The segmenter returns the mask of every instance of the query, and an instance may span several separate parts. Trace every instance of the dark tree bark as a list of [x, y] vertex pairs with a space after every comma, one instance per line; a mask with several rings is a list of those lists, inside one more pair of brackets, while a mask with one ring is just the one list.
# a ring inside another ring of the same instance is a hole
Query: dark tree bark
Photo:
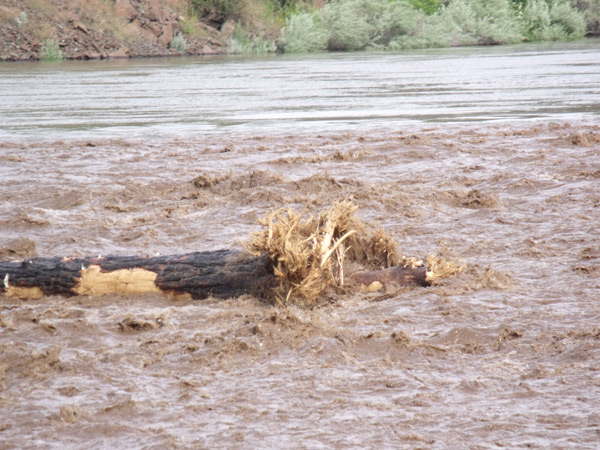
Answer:
[[273, 283], [273, 274], [266, 259], [246, 255], [240, 252], [228, 250], [222, 250], [211, 252], [197, 252], [184, 255], [151, 257], [111, 256], [99, 258], [84, 258], [70, 259], [57, 257], [28, 259], [22, 262], [0, 261], [0, 275], [5, 279], [1, 289], [9, 295], [24, 297], [39, 297], [45, 295], [100, 295], [108, 293], [116, 293], [127, 294], [149, 292], [160, 292], [177, 295], [188, 294], [195, 299], [202, 299], [211, 295], [222, 298], [235, 297], [244, 294], [258, 294]]
[[[93, 258], [33, 258], [20, 262], [0, 261], [0, 275], [3, 279], [0, 291], [9, 296], [25, 298], [39, 298], [45, 295], [56, 295], [71, 296], [75, 295], [132, 294], [152, 292], [202, 299], [207, 297], [228, 298], [249, 294], [268, 298], [272, 288], [279, 284], [268, 260], [264, 257], [256, 257], [232, 250], [220, 250], [209, 252], [198, 252], [182, 255], [150, 257], [112, 256]], [[425, 268], [408, 268], [396, 267], [379, 271], [357, 273], [349, 277], [351, 281], [368, 290], [376, 290], [389, 283], [400, 285], [427, 285]]]

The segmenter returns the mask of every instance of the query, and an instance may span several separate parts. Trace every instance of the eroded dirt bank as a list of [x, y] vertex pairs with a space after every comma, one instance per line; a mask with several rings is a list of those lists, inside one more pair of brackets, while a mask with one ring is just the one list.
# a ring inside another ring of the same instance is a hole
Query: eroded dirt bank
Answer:
[[293, 308], [282, 310], [247, 297], [224, 301], [178, 302], [157, 295], [50, 298], [26, 302], [0, 296], [0, 448], [77, 448], [93, 442], [99, 448], [323, 447], [334, 448], [595, 448], [600, 437], [598, 292], [600, 287], [600, 126], [570, 123], [523, 126], [454, 126], [322, 136], [217, 136], [159, 142], [93, 141], [24, 144], [2, 143], [0, 149], [0, 258], [17, 259], [38, 255], [167, 254], [238, 246], [236, 239], [246, 239], [266, 211], [288, 204], [319, 209], [335, 200], [354, 196], [360, 218], [380, 223], [399, 239], [406, 256], [421, 256], [443, 249], [466, 262], [467, 270], [439, 286], [343, 296], [312, 311]]
[[[188, 55], [210, 55], [226, 53], [226, 45], [235, 27], [235, 22], [224, 24], [225, 20], [217, 15], [209, 14], [200, 20], [190, 14], [187, 0], [117, 0], [109, 2], [96, 0], [83, 2], [78, 0], [38, 1], [3, 0], [0, 6], [0, 61], [22, 61], [44, 59], [43, 48], [47, 40], [54, 41], [65, 59], [93, 59]], [[185, 46], [172, 44], [177, 35], [184, 38]]]

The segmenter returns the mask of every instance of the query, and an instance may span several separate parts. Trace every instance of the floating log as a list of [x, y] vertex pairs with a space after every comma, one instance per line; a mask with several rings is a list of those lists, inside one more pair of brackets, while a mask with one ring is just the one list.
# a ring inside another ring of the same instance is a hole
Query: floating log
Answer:
[[237, 251], [227, 250], [210, 252], [197, 252], [184, 255], [148, 257], [113, 256], [90, 258], [37, 258], [16, 262], [0, 261], [0, 275], [4, 278], [3, 291], [10, 296], [36, 298], [46, 295], [56, 295], [71, 296], [75, 295], [132, 294], [152, 292], [180, 295], [188, 295], [195, 299], [202, 299], [211, 295], [222, 298], [233, 297], [248, 293], [253, 294], [255, 290], [264, 288], [273, 278], [272, 272], [265, 258], [256, 258]]
[[[208, 252], [197, 252], [183, 255], [148, 257], [115, 256], [84, 258], [39, 258], [27, 259], [21, 262], [9, 261], [0, 261], [0, 276], [3, 280], [0, 291], [9, 296], [34, 299], [49, 295], [72, 296], [76, 295], [133, 294], [152, 292], [196, 299], [203, 299], [208, 297], [229, 298], [247, 294], [266, 297], [279, 282], [268, 259], [264, 256], [258, 257], [234, 250], [220, 250]], [[378, 271], [356, 273], [350, 277], [350, 281], [367, 290], [374, 291], [390, 283], [398, 285], [428, 285], [425, 267], [395, 267]]]

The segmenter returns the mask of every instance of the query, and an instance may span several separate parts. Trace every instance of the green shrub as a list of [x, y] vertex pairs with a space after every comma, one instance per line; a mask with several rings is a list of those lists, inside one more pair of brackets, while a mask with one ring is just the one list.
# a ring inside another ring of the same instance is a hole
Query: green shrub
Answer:
[[193, 14], [186, 15], [182, 21], [180, 22], [184, 35], [193, 36], [198, 35], [197, 17]]
[[365, 49], [371, 41], [371, 36], [373, 29], [372, 25], [368, 21], [369, 8], [377, 0], [334, 0], [323, 9], [323, 19], [329, 32], [328, 49], [333, 51], [360, 50]]
[[[455, 46], [474, 45], [478, 44], [477, 30], [479, 20], [475, 10], [465, 1], [459, 0], [451, 3], [439, 13], [438, 28], [442, 29], [448, 40], [448, 45]], [[429, 35], [433, 30], [427, 30], [424, 34]]]
[[377, 16], [372, 18], [375, 33], [371, 41], [379, 46], [388, 47], [392, 40], [400, 36], [411, 36], [416, 34], [418, 29], [426, 24], [427, 20], [424, 12], [413, 7], [405, 2], [393, 2], [386, 4], [386, 9]]
[[360, 50], [368, 48], [387, 48], [393, 40], [399, 36], [413, 34], [426, 18], [424, 12], [416, 9], [404, 1], [372, 0], [338, 0], [332, 2], [324, 8], [322, 15], [325, 26], [329, 33], [328, 50]]
[[521, 17], [522, 29], [527, 40], [534, 41], [541, 41], [551, 39], [550, 28], [551, 23], [548, 5], [545, 0], [528, 0], [523, 8]]
[[299, 1], [300, 0], [278, 0], [278, 9], [283, 15], [286, 19], [294, 15], [295, 14], [299, 14], [303, 8]]
[[192, 0], [192, 4], [195, 10], [196, 10], [202, 15], [214, 11], [225, 18], [229, 18], [233, 14], [236, 4], [235, 0]]
[[302, 53], [322, 51], [326, 49], [329, 36], [328, 32], [317, 14], [309, 13], [303, 13], [290, 16], [286, 20], [286, 24], [282, 31], [282, 35], [278, 45], [287, 52]]
[[182, 52], [185, 51], [187, 44], [185, 37], [181, 34], [180, 33], [176, 33], [169, 45], [169, 48]]
[[414, 7], [423, 11], [428, 15], [432, 15], [440, 9], [442, 5], [441, 5], [439, 0], [408, 0], [409, 3]]
[[53, 39], [47, 39], [42, 42], [41, 50], [40, 48], [39, 56], [40, 60], [47, 61], [58, 61], [63, 59], [63, 55], [57, 42]]
[[303, 51], [308, 48], [316, 50], [322, 46], [323, 34], [328, 33], [327, 46], [328, 50], [361, 50], [371, 48], [389, 48], [394, 49], [409, 48], [442, 47], [452, 45], [465, 45], [511, 43], [522, 41], [520, 25], [510, 0], [452, 0], [448, 6], [442, 7], [439, 1], [395, 0], [333, 0], [316, 16], [292, 17], [288, 22], [281, 45], [287, 51]]
[[26, 24], [27, 24], [28, 20], [27, 14], [25, 11], [21, 11], [15, 18], [14, 21], [18, 28], [24, 27], [22, 26]]
[[550, 5], [544, 0], [528, 0], [523, 8], [521, 18], [521, 24], [523, 32], [527, 39], [531, 41], [541, 41], [558, 40], [577, 39], [583, 37], [585, 33], [586, 22], [583, 13], [576, 10], [569, 4], [562, 0], [553, 1]]
[[600, 35], [600, 0], [578, 0], [575, 2], [575, 6], [578, 11], [583, 14], [586, 21], [586, 30], [587, 34], [592, 35]]
[[550, 7], [550, 12], [551, 26], [556, 29], [558, 35], [564, 35], [566, 39], [579, 39], [585, 37], [586, 27], [585, 15], [574, 9], [568, 2], [561, 0], [555, 0]]
[[515, 43], [522, 41], [522, 35], [516, 13], [511, 4], [508, 0], [455, 0], [437, 14], [443, 18], [452, 45], [483, 45]]
[[236, 26], [233, 37], [229, 41], [227, 45], [227, 52], [230, 54], [243, 54], [247, 55], [252, 54], [263, 54], [275, 52], [277, 49], [276, 44], [271, 40], [266, 39], [261, 36], [254, 36], [250, 35], [239, 26]]
[[[528, 40], [535, 41], [542, 40], [575, 39], [584, 36], [586, 23], [584, 13], [573, 8], [568, 0], [331, 0], [322, 10], [311, 13], [294, 14], [287, 19], [279, 45], [284, 51], [293, 52], [317, 51], [326, 48], [330, 50], [398, 49], [474, 45], [512, 44]], [[577, 0], [583, 2], [598, 4], [600, 0]], [[594, 26], [600, 30], [600, 24]]]

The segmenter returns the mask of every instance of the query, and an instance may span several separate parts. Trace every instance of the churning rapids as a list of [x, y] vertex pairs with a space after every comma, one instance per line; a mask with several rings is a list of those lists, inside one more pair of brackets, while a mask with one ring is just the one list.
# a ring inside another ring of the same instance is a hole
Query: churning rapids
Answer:
[[421, 257], [438, 251], [466, 263], [466, 271], [435, 286], [342, 296], [315, 309], [278, 308], [248, 296], [229, 300], [177, 301], [154, 294], [21, 300], [0, 296], [0, 449], [27, 448], [555, 448], [596, 449], [600, 438], [600, 52], [597, 41], [573, 44], [442, 50], [388, 54], [358, 54], [254, 59], [129, 61], [0, 66], [0, 259], [108, 254], [170, 254], [240, 246], [267, 211], [286, 205], [320, 210], [337, 200], [353, 197], [361, 219], [383, 225], [398, 240], [405, 255]]

